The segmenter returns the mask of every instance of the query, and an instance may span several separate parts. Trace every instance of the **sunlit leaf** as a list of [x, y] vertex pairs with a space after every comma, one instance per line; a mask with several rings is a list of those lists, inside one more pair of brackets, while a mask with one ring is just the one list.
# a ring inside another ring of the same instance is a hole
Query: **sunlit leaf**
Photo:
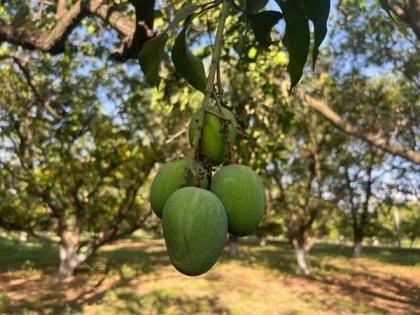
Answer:
[[253, 59], [255, 59], [257, 55], [258, 50], [254, 47], [251, 47], [248, 52], [248, 58]]
[[193, 4], [186, 4], [179, 10], [176, 16], [169, 25], [167, 29], [167, 31], [169, 31], [177, 27], [179, 23], [191, 16], [197, 8], [197, 6]]
[[184, 28], [179, 34], [175, 40], [174, 45], [172, 49], [172, 60], [176, 71], [190, 84], [196, 89], [200, 91], [204, 92], [206, 87], [206, 77], [204, 67], [202, 60], [193, 55], [187, 45], [186, 40], [186, 28]]
[[87, 29], [88, 33], [91, 34], [95, 32], [95, 27], [93, 25], [89, 25]]

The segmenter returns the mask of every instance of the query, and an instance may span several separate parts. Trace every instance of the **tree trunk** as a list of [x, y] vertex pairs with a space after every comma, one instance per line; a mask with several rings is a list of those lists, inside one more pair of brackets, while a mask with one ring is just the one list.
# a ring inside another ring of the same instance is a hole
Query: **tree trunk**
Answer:
[[359, 258], [361, 256], [362, 248], [362, 240], [355, 240], [353, 250], [353, 257], [355, 258]]
[[234, 257], [238, 257], [239, 255], [239, 251], [238, 244], [239, 246], [238, 239], [236, 236], [229, 234], [228, 248], [229, 252], [229, 256]]
[[395, 232], [397, 244], [398, 248], [401, 248], [401, 241], [400, 216], [400, 211], [398, 207], [396, 205], [394, 208], [394, 216]]
[[59, 250], [60, 264], [58, 273], [60, 277], [70, 277], [73, 275], [75, 268], [85, 261], [93, 252], [89, 250], [84, 253], [79, 253], [80, 229], [75, 225], [72, 229], [62, 229], [60, 235], [61, 240], [59, 246]]
[[27, 242], [28, 238], [28, 233], [23, 231], [22, 230], [19, 234], [19, 240], [22, 242]]
[[310, 266], [308, 259], [308, 255], [306, 247], [304, 243], [305, 242], [299, 242], [298, 240], [294, 239], [293, 238], [292, 242], [294, 249], [297, 262], [297, 274], [308, 276], [311, 273]]
[[266, 237], [260, 237], [259, 240], [259, 246], [263, 247], [266, 246], [267, 241]]
[[71, 246], [67, 246], [60, 244], [59, 246], [60, 264], [58, 273], [60, 277], [69, 277], [73, 276], [75, 269], [82, 263], [86, 261], [90, 254], [88, 253], [77, 253], [77, 247]]

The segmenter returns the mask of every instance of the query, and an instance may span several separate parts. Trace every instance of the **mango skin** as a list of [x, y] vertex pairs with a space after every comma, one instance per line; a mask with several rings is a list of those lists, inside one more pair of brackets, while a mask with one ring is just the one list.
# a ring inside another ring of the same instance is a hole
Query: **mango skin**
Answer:
[[[200, 143], [201, 143], [200, 152], [206, 155], [214, 166], [223, 163], [226, 159], [228, 151], [228, 143], [225, 138], [222, 127], [222, 120], [212, 114], [206, 113], [204, 119], [204, 124], [202, 136]], [[236, 121], [232, 112], [224, 108], [222, 110], [225, 118], [229, 119], [231, 122], [228, 127], [228, 138], [232, 144], [235, 143], [237, 134], [235, 126], [236, 126]], [[189, 125], [188, 133], [190, 144], [192, 144], [195, 134], [199, 112], [199, 110], [192, 115]], [[209, 110], [215, 113], [220, 114], [218, 106], [210, 106]]]
[[[184, 178], [186, 170], [188, 166], [188, 162], [185, 159], [176, 161], [169, 162], [161, 166], [153, 180], [150, 192], [150, 201], [153, 212], [160, 218], [162, 218], [162, 214], [165, 203], [171, 194], [182, 186], [194, 186], [194, 182], [191, 173], [187, 178], [186, 182], [184, 184]], [[200, 187], [207, 189], [209, 188], [208, 173], [201, 163], [195, 161], [194, 166], [195, 171], [202, 173], [203, 175], [200, 182]]]
[[220, 200], [211, 192], [200, 188], [192, 187], [185, 187], [179, 189], [170, 196], [165, 205], [163, 213], [163, 233], [169, 257], [172, 263], [177, 270], [182, 273], [189, 276], [196, 276], [204, 273], [210, 269], [216, 262], [220, 256], [226, 241], [228, 225], [226, 212]]
[[260, 178], [252, 169], [246, 166], [236, 164], [232, 164], [224, 167], [217, 171], [213, 178], [211, 186], [211, 191], [218, 196], [224, 206], [228, 216], [229, 232], [237, 236], [245, 236], [254, 232], [262, 220], [265, 213], [265, 199], [264, 188]]

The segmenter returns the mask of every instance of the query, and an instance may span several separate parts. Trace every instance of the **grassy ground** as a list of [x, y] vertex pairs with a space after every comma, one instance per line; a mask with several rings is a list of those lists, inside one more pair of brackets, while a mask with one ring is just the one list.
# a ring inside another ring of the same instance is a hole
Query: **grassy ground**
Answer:
[[288, 314], [420, 314], [420, 249], [366, 248], [362, 259], [350, 259], [351, 250], [347, 247], [320, 244], [313, 249], [311, 258], [315, 273], [309, 278], [299, 277], [294, 274], [295, 267], [293, 254], [286, 243], [271, 243], [264, 247], [251, 243], [241, 244], [241, 256], [233, 259], [224, 254], [219, 263], [208, 273], [199, 277], [192, 278], [181, 275], [172, 268], [167, 257], [164, 244], [161, 240], [142, 240], [136, 239], [124, 240], [104, 248], [87, 264], [80, 267], [73, 279], [61, 281], [55, 275], [57, 255], [56, 249], [34, 242], [21, 243], [16, 240], [0, 239], [0, 314]]

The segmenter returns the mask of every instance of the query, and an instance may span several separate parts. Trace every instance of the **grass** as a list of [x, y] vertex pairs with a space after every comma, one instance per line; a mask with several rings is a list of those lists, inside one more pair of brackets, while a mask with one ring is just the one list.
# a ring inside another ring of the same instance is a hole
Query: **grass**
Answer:
[[0, 238], [0, 314], [288, 314], [420, 314], [420, 249], [366, 248], [361, 259], [350, 259], [351, 248], [339, 245], [317, 244], [310, 253], [314, 274], [307, 278], [296, 276], [294, 255], [287, 243], [271, 242], [263, 248], [249, 241], [240, 245], [241, 256], [233, 259], [224, 253], [219, 262], [210, 272], [198, 277], [186, 277], [175, 271], [169, 262], [162, 240], [147, 240], [137, 236], [105, 247], [87, 263], [78, 268], [74, 277], [69, 280], [59, 280], [55, 274], [58, 254], [56, 249], [33, 241], [22, 243], [14, 239]]

